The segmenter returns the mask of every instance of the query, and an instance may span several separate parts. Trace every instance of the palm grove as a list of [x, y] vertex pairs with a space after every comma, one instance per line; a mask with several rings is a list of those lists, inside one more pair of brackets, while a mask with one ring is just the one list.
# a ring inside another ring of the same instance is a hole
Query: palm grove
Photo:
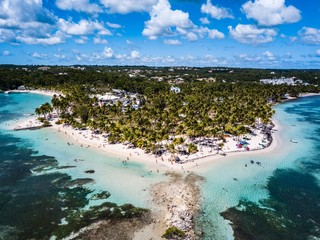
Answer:
[[[191, 141], [201, 138], [215, 138], [224, 139], [225, 133], [237, 136], [250, 132], [257, 124], [269, 124], [274, 111], [271, 105], [281, 101], [283, 96], [288, 93], [292, 96], [296, 96], [302, 92], [313, 92], [318, 91], [317, 87], [311, 85], [307, 86], [289, 86], [283, 85], [279, 86], [265, 85], [257, 83], [219, 83], [191, 82], [180, 84], [181, 92], [177, 93], [170, 91], [170, 84], [163, 82], [127, 80], [123, 82], [122, 89], [139, 89], [137, 96], [126, 105], [121, 101], [111, 102], [107, 104], [99, 104], [96, 94], [101, 91], [106, 91], [105, 87], [81, 84], [66, 84], [52, 87], [64, 94], [54, 96], [50, 104], [46, 103], [36, 109], [36, 113], [46, 117], [51, 111], [56, 111], [59, 117], [58, 124], [69, 124], [76, 128], [88, 128], [96, 132], [102, 133], [107, 138], [109, 143], [125, 143], [155, 154], [168, 150], [173, 153], [184, 148], [186, 152], [192, 153], [197, 151], [197, 146]], [[132, 108], [136, 102], [140, 102], [138, 108]], [[108, 85], [108, 90], [113, 86]]]

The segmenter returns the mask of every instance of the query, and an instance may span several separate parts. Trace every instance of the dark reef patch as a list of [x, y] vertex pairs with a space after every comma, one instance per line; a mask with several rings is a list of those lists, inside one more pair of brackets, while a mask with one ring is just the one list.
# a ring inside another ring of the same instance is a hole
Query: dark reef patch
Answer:
[[310, 174], [298, 172], [290, 169], [275, 170], [274, 175], [269, 179], [268, 188], [270, 194], [270, 198], [262, 201], [260, 205], [244, 200], [239, 203], [237, 207], [231, 208], [220, 214], [225, 218], [231, 221], [234, 232], [235, 239], [257, 239], [262, 240], [279, 239], [289, 239], [293, 240], [310, 239], [314, 237], [320, 238], [320, 188], [316, 178]]

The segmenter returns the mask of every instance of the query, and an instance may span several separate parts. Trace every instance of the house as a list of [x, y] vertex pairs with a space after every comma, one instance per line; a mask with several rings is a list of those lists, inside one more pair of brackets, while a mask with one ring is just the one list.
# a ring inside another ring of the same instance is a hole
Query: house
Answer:
[[22, 90], [26, 90], [26, 89], [24, 85], [22, 85], [18, 87], [17, 90], [24, 91]]
[[181, 91], [181, 89], [179, 87], [171, 86], [170, 91], [176, 93], [180, 93]]

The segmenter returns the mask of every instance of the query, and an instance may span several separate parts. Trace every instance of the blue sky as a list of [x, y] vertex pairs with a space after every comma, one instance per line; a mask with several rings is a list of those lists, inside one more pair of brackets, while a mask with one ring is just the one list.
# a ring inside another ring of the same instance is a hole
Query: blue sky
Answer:
[[320, 68], [320, 0], [297, 0], [121, 0], [0, 0], [0, 64], [27, 64], [60, 65], [86, 64], [95, 65], [138, 65], [161, 66], [223, 66], [265, 68]]

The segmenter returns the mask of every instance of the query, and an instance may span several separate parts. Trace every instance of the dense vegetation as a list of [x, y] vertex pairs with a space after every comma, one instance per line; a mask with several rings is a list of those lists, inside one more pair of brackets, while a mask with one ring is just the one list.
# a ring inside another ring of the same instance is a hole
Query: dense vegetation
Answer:
[[[51, 104], [47, 103], [36, 109], [36, 113], [45, 117], [55, 109], [60, 117], [59, 123], [66, 123], [78, 128], [89, 128], [100, 133], [104, 133], [110, 143], [130, 143], [135, 147], [142, 148], [149, 152], [158, 153], [164, 150], [168, 150], [173, 153], [182, 149], [190, 153], [197, 151], [197, 147], [192, 143], [185, 141], [200, 138], [218, 138], [223, 139], [226, 133], [238, 136], [249, 132], [258, 125], [269, 123], [273, 114], [272, 105], [281, 101], [284, 95], [297, 96], [302, 92], [318, 92], [319, 88], [313, 84], [292, 86], [282, 85], [275, 86], [262, 84], [257, 80], [270, 74], [270, 70], [214, 68], [160, 68], [136, 67], [105, 67], [93, 66], [85, 68], [77, 67], [53, 67], [39, 70], [37, 66], [16, 69], [8, 66], [0, 69], [0, 81], [3, 89], [23, 84], [29, 87], [52, 89], [60, 91], [62, 95], [53, 97]], [[123, 90], [120, 100], [103, 104], [98, 101], [97, 94], [108, 92], [115, 88]], [[302, 71], [295, 70], [290, 71], [278, 70], [272, 75], [301, 74], [312, 82], [316, 81], [320, 72], [316, 70]], [[172, 85], [178, 86], [181, 91], [177, 92], [169, 91]], [[205, 81], [208, 77], [215, 78], [215, 81]], [[133, 98], [127, 92], [136, 93]]]
[[[204, 78], [212, 78], [219, 82], [257, 82], [261, 79], [266, 78], [295, 77], [309, 83], [320, 85], [320, 70], [289, 70], [267, 69], [251, 69], [229, 68], [216, 67], [208, 68], [174, 67], [176, 68], [165, 67], [161, 68], [157, 67], [131, 66], [115, 66], [111, 67], [105, 66], [75, 66], [71, 67], [57, 66], [52, 66], [49, 68], [38, 66], [28, 66], [0, 65], [0, 90], [14, 89], [21, 85], [25, 85], [37, 87], [49, 87], [67, 84], [89, 84], [98, 86], [102, 88], [118, 88], [143, 93], [148, 85], [153, 89], [164, 87], [162, 83], [152, 84], [156, 81], [149, 81], [155, 77], [161, 77], [166, 81], [170, 81], [174, 82], [181, 78], [185, 82], [193, 82], [198, 81]], [[128, 76], [133, 73], [137, 73], [132, 75], [133, 77]]]

